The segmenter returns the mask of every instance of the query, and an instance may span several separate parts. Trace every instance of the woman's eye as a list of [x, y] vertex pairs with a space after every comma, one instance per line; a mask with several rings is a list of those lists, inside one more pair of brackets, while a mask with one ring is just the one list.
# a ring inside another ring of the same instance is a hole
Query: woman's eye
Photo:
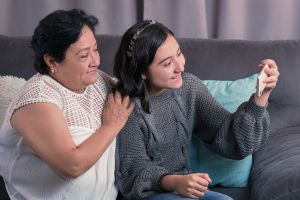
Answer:
[[80, 58], [87, 58], [88, 56], [88, 54], [84, 54], [86, 55], [81, 55]]
[[178, 55], [179, 57], [182, 53], [180, 50], [178, 53]]
[[97, 48], [93, 50], [95, 51], [93, 52], [98, 52], [98, 48]]

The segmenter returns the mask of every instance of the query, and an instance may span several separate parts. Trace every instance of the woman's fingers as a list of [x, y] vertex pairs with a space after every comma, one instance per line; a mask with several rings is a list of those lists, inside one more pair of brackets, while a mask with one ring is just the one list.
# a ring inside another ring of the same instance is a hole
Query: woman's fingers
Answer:
[[129, 97], [127, 94], [124, 98], [123, 96], [122, 103], [122, 105], [127, 108], [129, 105]]
[[122, 99], [121, 95], [119, 91], [116, 91], [114, 94], [114, 99], [116, 104], [122, 104]]
[[[108, 100], [109, 101], [114, 104], [117, 104], [114, 106], [117, 106], [119, 110], [122, 109], [126, 110], [127, 115], [130, 115], [133, 110], [135, 106], [135, 103], [132, 101], [131, 103], [129, 96], [127, 95], [124, 97], [122, 97], [119, 91], [115, 91], [115, 93], [109, 95]], [[121, 112], [122, 114], [122, 111]]]
[[128, 110], [129, 116], [131, 114], [134, 109], [135, 105], [135, 103], [133, 100], [129, 105]]
[[114, 104], [115, 100], [114, 101], [115, 98], [113, 93], [110, 93], [108, 96], [108, 104]]

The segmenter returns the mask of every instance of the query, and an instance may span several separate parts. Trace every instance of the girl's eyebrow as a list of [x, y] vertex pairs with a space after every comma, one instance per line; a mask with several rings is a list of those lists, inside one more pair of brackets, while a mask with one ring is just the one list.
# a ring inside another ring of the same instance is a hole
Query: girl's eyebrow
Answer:
[[164, 61], [169, 59], [173, 56], [170, 56], [166, 58], [159, 62], [159, 64], [163, 63]]
[[[158, 63], [160, 64], [166, 60], [171, 58], [173, 56], [170, 56], [163, 59], [163, 60]], [[180, 47], [178, 47], [177, 52], [180, 51]]]

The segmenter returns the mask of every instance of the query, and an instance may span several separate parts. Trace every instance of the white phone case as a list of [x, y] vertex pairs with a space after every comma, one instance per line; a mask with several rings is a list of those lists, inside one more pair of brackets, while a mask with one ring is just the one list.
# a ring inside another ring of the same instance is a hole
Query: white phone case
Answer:
[[264, 65], [261, 71], [258, 76], [257, 81], [257, 96], [260, 96], [262, 93], [266, 85], [263, 81], [265, 80], [266, 76], [265, 72], [264, 71], [268, 66], [268, 64], [264, 64]]

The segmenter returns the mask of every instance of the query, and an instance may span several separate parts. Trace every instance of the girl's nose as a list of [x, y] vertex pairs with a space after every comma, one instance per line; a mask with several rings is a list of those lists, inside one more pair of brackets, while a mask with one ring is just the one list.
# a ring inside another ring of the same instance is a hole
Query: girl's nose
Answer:
[[175, 64], [175, 71], [178, 72], [183, 72], [184, 70], [184, 62], [182, 62], [182, 60], [177, 58], [177, 59], [174, 60]]

